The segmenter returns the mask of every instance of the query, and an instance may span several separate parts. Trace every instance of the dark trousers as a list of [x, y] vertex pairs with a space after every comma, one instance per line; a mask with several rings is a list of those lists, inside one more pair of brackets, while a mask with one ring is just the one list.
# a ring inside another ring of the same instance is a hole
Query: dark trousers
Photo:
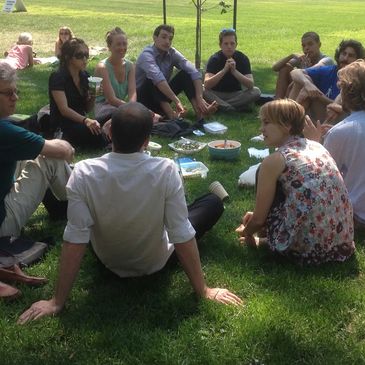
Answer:
[[102, 148], [106, 146], [108, 142], [104, 138], [102, 134], [96, 135], [92, 134], [86, 125], [70, 121], [66, 121], [66, 122], [62, 124], [61, 129], [63, 133], [63, 139], [69, 142], [71, 145], [79, 147]]
[[[137, 101], [141, 103], [151, 110], [157, 113], [161, 114], [162, 110], [160, 104], [162, 102], [171, 102], [171, 100], [164, 95], [153, 83], [150, 79], [146, 79], [142, 86], [137, 89]], [[168, 82], [170, 87], [176, 96], [177, 95], [184, 91], [189, 100], [195, 97], [195, 88], [192, 80], [189, 74], [181, 70]]]
[[203, 196], [197, 199], [191, 204], [188, 207], [188, 217], [190, 221], [196, 232], [196, 239], [200, 239], [203, 235], [213, 227], [221, 216], [224, 210], [223, 204], [220, 198], [215, 195], [210, 193]]

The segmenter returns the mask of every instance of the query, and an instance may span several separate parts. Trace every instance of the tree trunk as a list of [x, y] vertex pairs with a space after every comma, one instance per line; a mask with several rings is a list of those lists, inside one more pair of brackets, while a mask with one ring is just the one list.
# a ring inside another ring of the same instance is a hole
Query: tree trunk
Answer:
[[196, 0], [196, 45], [195, 62], [195, 66], [199, 71], [201, 64], [201, 9], [202, 5], [201, 4], [201, 0]]

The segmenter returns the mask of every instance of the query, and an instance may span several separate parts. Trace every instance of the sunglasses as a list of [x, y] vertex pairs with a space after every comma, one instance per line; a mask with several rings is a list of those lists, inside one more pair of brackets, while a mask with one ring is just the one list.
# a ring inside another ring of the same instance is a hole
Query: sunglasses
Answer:
[[221, 31], [221, 33], [230, 32], [235, 32], [237, 31], [233, 28], [222, 28]]
[[77, 52], [72, 56], [75, 58], [79, 60], [84, 59], [84, 58], [89, 59], [89, 53], [87, 52]]
[[60, 32], [59, 35], [70, 35], [70, 33], [68, 32]]
[[13, 90], [3, 91], [0, 91], [0, 94], [5, 96], [9, 98], [13, 97], [14, 96], [18, 96], [20, 95], [20, 91], [17, 89]]

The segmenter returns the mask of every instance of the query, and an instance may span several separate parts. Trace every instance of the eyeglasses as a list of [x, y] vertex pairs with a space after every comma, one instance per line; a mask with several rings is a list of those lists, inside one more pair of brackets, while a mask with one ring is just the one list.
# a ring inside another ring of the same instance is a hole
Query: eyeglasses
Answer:
[[60, 32], [59, 35], [70, 35], [70, 33], [68, 32]]
[[89, 53], [87, 52], [77, 52], [72, 56], [75, 58], [79, 60], [83, 59], [84, 58], [89, 59]]
[[9, 98], [13, 97], [14, 96], [18, 96], [20, 95], [20, 91], [17, 89], [13, 90], [3, 91], [0, 91], [0, 94], [5, 96]]
[[235, 32], [237, 31], [233, 28], [222, 28], [221, 31], [221, 33], [230, 32]]

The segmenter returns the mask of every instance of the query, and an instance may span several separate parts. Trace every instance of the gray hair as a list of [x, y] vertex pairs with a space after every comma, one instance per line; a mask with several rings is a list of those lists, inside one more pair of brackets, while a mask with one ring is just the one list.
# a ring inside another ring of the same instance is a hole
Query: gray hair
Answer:
[[16, 82], [17, 78], [16, 70], [11, 67], [8, 63], [4, 61], [0, 61], [0, 81], [10, 82], [8, 83]]

